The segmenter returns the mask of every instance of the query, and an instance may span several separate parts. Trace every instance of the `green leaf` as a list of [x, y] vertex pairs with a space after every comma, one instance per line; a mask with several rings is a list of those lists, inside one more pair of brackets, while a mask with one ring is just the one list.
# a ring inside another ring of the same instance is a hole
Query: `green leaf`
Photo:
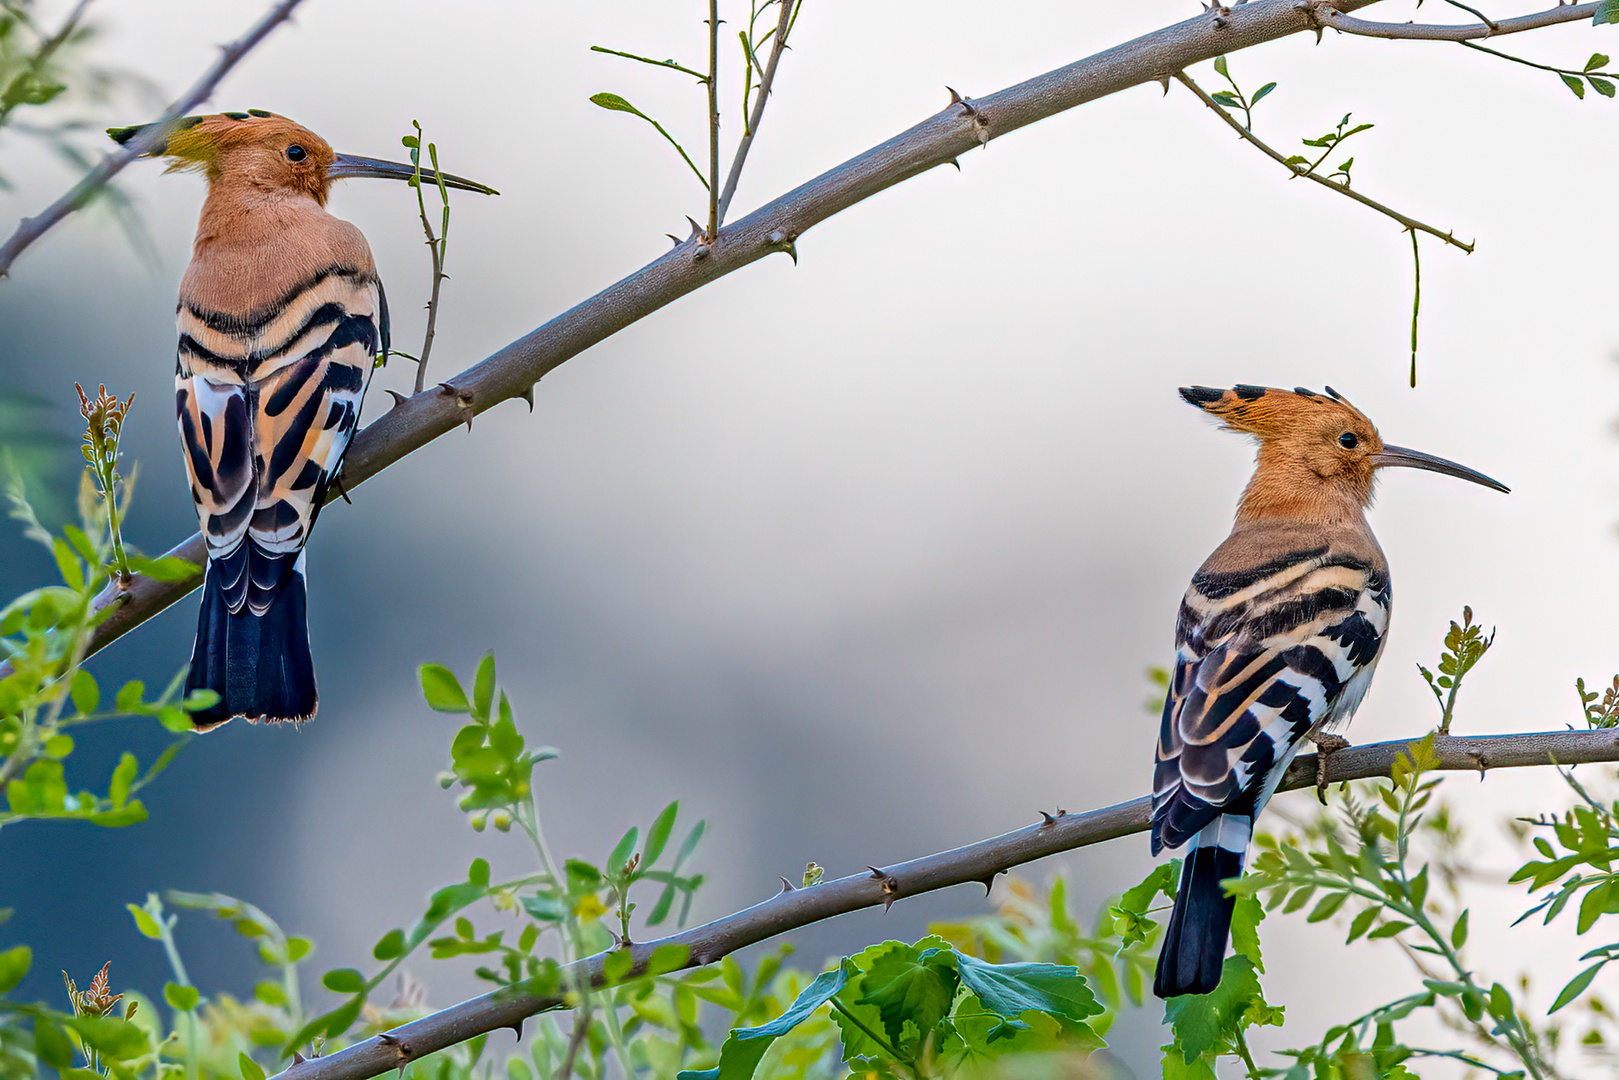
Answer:
[[1277, 83], [1274, 81], [1266, 84], [1256, 91], [1250, 102], [1250, 107], [1254, 106], [1277, 87]]
[[[1599, 70], [1611, 62], [1609, 56], [1599, 53], [1593, 53], [1585, 65], [1583, 71], [1590, 72]], [[1594, 700], [1599, 696], [1593, 693], [1585, 700]], [[1582, 697], [1586, 696], [1582, 692]]]
[[118, 712], [125, 713], [135, 711], [143, 703], [145, 687], [141, 680], [132, 680], [122, 686], [115, 698], [115, 707]]
[[766, 1024], [755, 1027], [732, 1029], [722, 1046], [717, 1068], [702, 1071], [686, 1070], [677, 1073], [677, 1080], [750, 1080], [764, 1055], [774, 1041], [791, 1031], [842, 990], [855, 968], [848, 959], [843, 959], [836, 970], [823, 973], [801, 992], [790, 1007], [780, 1016]]
[[365, 981], [362, 975], [358, 970], [351, 968], [329, 970], [322, 978], [322, 985], [327, 989], [335, 993], [346, 994], [355, 994], [364, 989]]
[[602, 964], [603, 978], [608, 985], [615, 985], [624, 981], [629, 975], [634, 966], [634, 957], [632, 952], [627, 949], [622, 949], [610, 953]]
[[130, 788], [138, 774], [138, 762], [132, 753], [124, 752], [109, 781], [109, 800], [115, 809], [122, 809], [128, 802]]
[[480, 889], [487, 889], [491, 880], [491, 873], [489, 864], [486, 859], [479, 857], [474, 859], [469, 866], [468, 875], [468, 883]]
[[162, 929], [152, 914], [143, 908], [132, 904], [126, 904], [126, 908], [131, 914], [134, 920], [138, 931], [144, 936], [151, 939], [161, 939], [163, 935]]
[[669, 804], [660, 813], [649, 828], [640, 869], [645, 870], [652, 867], [665, 848], [676, 820], [679, 806], [678, 800]]
[[32, 955], [30, 947], [26, 945], [20, 945], [0, 953], [0, 994], [4, 994], [16, 987], [27, 973], [31, 966]]
[[1229, 78], [1228, 64], [1225, 56], [1222, 55], [1215, 58], [1213, 64], [1214, 68], [1221, 76]]
[[419, 674], [425, 700], [432, 710], [449, 713], [468, 713], [470, 706], [465, 693], [455, 675], [443, 665], [429, 663], [421, 666]]
[[650, 119], [621, 96], [607, 92], [602, 92], [591, 96], [589, 100], [600, 107], [613, 111], [627, 112], [645, 119]]
[[1088, 1017], [1105, 1012], [1076, 967], [1043, 963], [991, 964], [956, 951], [956, 967], [965, 986], [978, 996], [985, 1009], [1005, 1018], [1015, 1019], [1020, 1013], [1031, 1010], [1047, 1013], [1065, 1024], [1081, 1024]]
[[182, 558], [170, 556], [151, 558], [130, 555], [127, 562], [132, 570], [158, 581], [182, 581], [187, 580], [199, 574], [201, 568], [196, 564]]
[[1578, 77], [1561, 73], [1559, 77], [1575, 96], [1583, 100], [1585, 96], [1585, 83]]
[[373, 951], [374, 958], [380, 961], [385, 961], [397, 958], [405, 953], [405, 943], [403, 931], [399, 929], [392, 929], [375, 944]]
[[266, 1075], [265, 1070], [244, 1052], [239, 1052], [239, 1068], [241, 1080], [265, 1080]]
[[1615, 97], [1616, 88], [1613, 80], [1593, 75], [1588, 75], [1587, 80], [1596, 91], [1603, 96], [1611, 99]]
[[1186, 994], [1166, 1001], [1165, 1014], [1171, 1025], [1184, 1062], [1190, 1064], [1221, 1046], [1231, 1033], [1239, 1029], [1245, 1011], [1253, 1004], [1264, 1004], [1254, 965], [1247, 957], [1238, 955], [1226, 958], [1218, 987], [1208, 994]]
[[1451, 941], [1453, 947], [1459, 949], [1464, 946], [1468, 938], [1469, 918], [1469, 911], [1465, 908], [1458, 918], [1452, 930]]
[[195, 1009], [200, 999], [199, 991], [195, 987], [169, 982], [164, 985], [163, 995], [166, 1002], [174, 1009], [184, 1012], [189, 1012]]
[[35, 1052], [40, 1059], [59, 1070], [68, 1069], [72, 1064], [74, 1053], [71, 1043], [59, 1025], [41, 1015], [35, 1019], [34, 1034]]
[[495, 686], [495, 663], [492, 651], [482, 658], [476, 671], [473, 698], [473, 713], [487, 721], [490, 717], [494, 700]]
[[1555, 1013], [1579, 997], [1591, 983], [1596, 975], [1606, 964], [1608, 960], [1603, 960], [1580, 972], [1561, 990], [1548, 1012]]
[[656, 976], [679, 970], [687, 965], [690, 958], [690, 950], [687, 945], [676, 943], [670, 943], [658, 947], [648, 961], [647, 974]]
[[151, 1051], [151, 1039], [147, 1030], [141, 1025], [116, 1016], [79, 1016], [68, 1021], [68, 1025], [79, 1037], [86, 1046], [107, 1058], [126, 1061], [144, 1056]]
[[869, 969], [863, 982], [865, 992], [856, 1003], [876, 1007], [890, 1044], [905, 1053], [906, 1024], [910, 1024], [918, 1042], [929, 1035], [949, 1010], [957, 987], [958, 977], [952, 962], [952, 953], [935, 949], [922, 951], [896, 950], [882, 957]]
[[1593, 25], [1612, 24], [1619, 23], [1619, 0], [1601, 0], [1593, 18]]
[[87, 715], [95, 712], [99, 704], [99, 690], [95, 678], [86, 670], [81, 668], [74, 672], [70, 685], [70, 696], [76, 710], [81, 714]]
[[607, 876], [615, 876], [623, 872], [624, 868], [634, 851], [639, 835], [638, 827], [632, 826], [621, 839], [609, 855], [605, 865]]

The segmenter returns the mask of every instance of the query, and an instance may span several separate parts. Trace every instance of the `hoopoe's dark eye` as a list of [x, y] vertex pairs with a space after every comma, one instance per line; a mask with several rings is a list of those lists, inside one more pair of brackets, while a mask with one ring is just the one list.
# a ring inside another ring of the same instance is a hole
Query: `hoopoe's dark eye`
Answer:
[[285, 153], [288, 160], [294, 162], [301, 162], [306, 158], [307, 154], [306, 150], [299, 144], [290, 144], [286, 150]]
[[1354, 449], [1358, 444], [1357, 436], [1352, 432], [1346, 432], [1339, 436], [1338, 442], [1341, 446], [1347, 449]]

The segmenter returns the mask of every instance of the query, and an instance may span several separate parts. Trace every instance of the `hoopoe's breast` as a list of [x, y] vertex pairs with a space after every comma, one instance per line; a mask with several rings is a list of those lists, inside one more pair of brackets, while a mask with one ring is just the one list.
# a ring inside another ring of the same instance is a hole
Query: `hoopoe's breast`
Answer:
[[[1176, 664], [1162, 719], [1155, 771], [1153, 849], [1178, 846], [1223, 812], [1255, 814], [1269, 798], [1303, 739], [1316, 729], [1347, 721], [1364, 695], [1384, 643], [1390, 608], [1390, 585], [1385, 561], [1369, 531], [1339, 535], [1233, 536], [1194, 577], [1179, 612]], [[1277, 539], [1293, 542], [1278, 551]]]

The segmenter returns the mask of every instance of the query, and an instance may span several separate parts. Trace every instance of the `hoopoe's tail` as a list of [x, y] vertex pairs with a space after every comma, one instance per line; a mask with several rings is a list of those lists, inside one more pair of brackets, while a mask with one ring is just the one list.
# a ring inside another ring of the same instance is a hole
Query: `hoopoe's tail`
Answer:
[[251, 722], [301, 722], [315, 715], [317, 695], [306, 620], [306, 590], [302, 554], [262, 614], [256, 614], [246, 605], [236, 614], [228, 610], [222, 573], [212, 561], [207, 568], [194, 650], [185, 692], [203, 688], [215, 690], [221, 698], [214, 706], [191, 714], [198, 731], [207, 731], [241, 715]]
[[1252, 819], [1245, 813], [1224, 814], [1195, 834], [1184, 862], [1171, 918], [1163, 939], [1154, 980], [1154, 994], [1164, 1000], [1181, 995], [1209, 993], [1219, 985], [1236, 900], [1224, 892], [1221, 882], [1241, 875], [1252, 830]]

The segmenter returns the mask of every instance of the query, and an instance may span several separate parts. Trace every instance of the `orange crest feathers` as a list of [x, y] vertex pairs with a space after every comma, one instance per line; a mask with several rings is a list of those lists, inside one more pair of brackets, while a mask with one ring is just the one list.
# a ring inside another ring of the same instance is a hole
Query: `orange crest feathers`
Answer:
[[1376, 437], [1375, 427], [1365, 415], [1329, 386], [1323, 394], [1299, 387], [1292, 390], [1239, 384], [1229, 390], [1198, 386], [1180, 388], [1179, 393], [1187, 402], [1220, 419], [1229, 430], [1256, 436], [1262, 443], [1321, 428], [1343, 426], [1359, 435]]
[[[324, 204], [330, 181], [326, 175], [336, 156], [328, 143], [318, 135], [287, 118], [260, 109], [189, 117], [178, 120], [165, 142], [151, 151], [148, 156], [167, 158], [169, 171], [195, 170], [204, 172], [211, 181], [237, 173], [262, 187], [302, 191]], [[125, 145], [149, 128], [150, 124], [108, 129], [109, 137]]]

